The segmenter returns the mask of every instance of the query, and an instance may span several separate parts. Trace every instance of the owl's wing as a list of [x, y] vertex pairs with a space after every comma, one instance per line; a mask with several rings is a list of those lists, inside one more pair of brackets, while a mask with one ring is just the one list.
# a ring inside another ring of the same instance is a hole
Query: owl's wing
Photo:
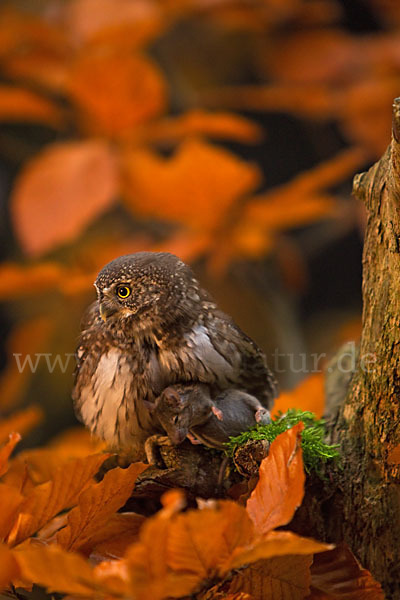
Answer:
[[270, 408], [278, 392], [278, 386], [276, 380], [267, 364], [265, 355], [252, 339], [247, 336], [234, 322], [230, 317], [221, 311], [217, 311], [207, 323], [208, 334], [213, 347], [228, 361], [234, 357], [237, 362], [235, 366], [235, 385], [253, 395], [257, 397], [266, 408]]

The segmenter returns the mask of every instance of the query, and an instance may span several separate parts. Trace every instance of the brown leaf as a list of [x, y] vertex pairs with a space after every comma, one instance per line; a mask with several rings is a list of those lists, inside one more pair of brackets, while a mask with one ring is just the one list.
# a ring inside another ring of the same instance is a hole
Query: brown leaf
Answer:
[[191, 573], [198, 576], [200, 580], [214, 577], [219, 571], [226, 572], [226, 564], [230, 562], [231, 557], [236, 548], [249, 545], [254, 537], [254, 528], [244, 508], [234, 502], [225, 501], [219, 503], [216, 509], [206, 508], [202, 510], [189, 511], [176, 517], [170, 529], [167, 545], [168, 564], [176, 571]]
[[42, 293], [48, 290], [59, 288], [61, 282], [66, 275], [65, 270], [62, 266], [56, 263], [50, 262], [35, 264], [28, 266], [24, 266], [9, 262], [5, 262], [0, 265], [0, 299], [28, 296], [37, 293]]
[[3, 544], [0, 544], [0, 591], [7, 587], [10, 582], [14, 579], [19, 576], [19, 569], [18, 564], [9, 548]]
[[280, 411], [284, 413], [290, 408], [297, 408], [306, 411], [310, 411], [316, 414], [317, 418], [321, 418], [324, 412], [325, 404], [324, 377], [324, 373], [318, 373], [308, 377], [302, 381], [292, 390], [288, 392], [283, 392], [276, 400], [272, 411], [273, 415], [277, 415]]
[[96, 473], [103, 462], [107, 458], [107, 454], [98, 454], [84, 458], [72, 459], [55, 470], [52, 480], [33, 488], [24, 500], [18, 517], [9, 536], [8, 541], [10, 545], [16, 545], [39, 530], [51, 519], [61, 511], [75, 504], [83, 489]]
[[48, 251], [61, 244], [72, 240], [95, 218], [111, 206], [118, 192], [117, 181], [117, 170], [114, 156], [106, 141], [93, 141], [75, 142], [52, 145], [37, 155], [27, 164], [18, 178], [12, 199], [12, 215], [14, 226], [23, 248], [28, 254], [37, 255]]
[[310, 566], [312, 562], [312, 555], [294, 556], [277, 557], [261, 561], [244, 569], [232, 579], [229, 588], [229, 593], [247, 592], [256, 600], [263, 600], [266, 598], [272, 598], [275, 600], [301, 600], [306, 597], [309, 591], [310, 579]]
[[[34, 355], [43, 351], [44, 345], [47, 343], [53, 328], [50, 319], [42, 317], [20, 323], [13, 329], [7, 342], [7, 348], [8, 362], [5, 368], [0, 375], [0, 407], [6, 409], [17, 404], [22, 398], [32, 375], [32, 371], [25, 362], [29, 355]], [[24, 286], [29, 285], [25, 279]], [[14, 284], [8, 280], [8, 284]], [[35, 364], [35, 356], [32, 363]]]
[[1, 483], [0, 486], [0, 541], [5, 540], [17, 516], [17, 514], [24, 499], [21, 493], [14, 487]]
[[125, 156], [125, 186], [126, 202], [136, 214], [179, 222], [196, 230], [212, 230], [224, 219], [229, 208], [244, 194], [248, 192], [258, 184], [260, 176], [257, 168], [242, 161], [229, 152], [198, 140], [188, 140], [182, 144], [172, 158], [165, 159], [148, 151], [133, 151]]
[[[101, 48], [97, 53], [95, 48], [91, 53], [87, 51], [81, 54], [72, 71], [69, 86], [70, 95], [80, 109], [82, 126], [88, 129], [91, 133], [123, 138], [129, 136], [137, 125], [158, 115], [164, 111], [166, 104], [166, 91], [163, 77], [157, 66], [147, 58], [142, 56], [124, 52], [108, 52]], [[96, 169], [97, 176], [101, 171]]]
[[332, 545], [316, 541], [310, 538], [305, 538], [289, 531], [271, 531], [265, 535], [258, 537], [249, 546], [242, 548], [238, 548], [234, 551], [230, 560], [225, 567], [228, 570], [239, 568], [247, 564], [253, 563], [261, 559], [269, 559], [274, 557], [290, 555], [311, 555], [318, 552], [323, 552], [332, 548]]
[[108, 472], [100, 483], [89, 486], [79, 497], [78, 504], [68, 515], [68, 525], [57, 534], [57, 543], [68, 550], [74, 550], [85, 544], [128, 499], [131, 493], [138, 475], [149, 466], [142, 463], [133, 463], [126, 469], [115, 468]]
[[21, 411], [13, 413], [10, 417], [0, 420], [0, 443], [7, 442], [10, 432], [17, 432], [23, 435], [25, 434], [35, 427], [43, 418], [43, 413], [39, 406], [31, 406]]
[[16, 445], [21, 439], [20, 433], [11, 433], [9, 436], [9, 441], [4, 445], [0, 449], [0, 477], [6, 473], [8, 469], [8, 460], [12, 452]]
[[20, 569], [22, 580], [45, 587], [50, 592], [55, 591], [70, 594], [76, 594], [84, 596], [91, 596], [95, 594], [96, 585], [92, 568], [84, 558], [77, 554], [68, 552], [54, 545], [46, 546], [32, 544], [13, 552]]
[[143, 1], [137, 1], [133, 3], [129, 0], [73, 0], [64, 7], [64, 21], [71, 36], [80, 43], [107, 41], [115, 46], [127, 29], [131, 32], [130, 47], [135, 47], [146, 42], [154, 35], [159, 32], [161, 25], [160, 21], [161, 11], [154, 3]]
[[313, 589], [319, 592], [324, 593], [336, 600], [384, 600], [384, 594], [380, 585], [373, 577], [370, 572], [362, 568], [346, 544], [341, 544], [334, 549], [327, 552], [323, 552], [315, 556], [311, 571]]
[[55, 126], [59, 126], [62, 122], [62, 113], [52, 102], [28, 90], [11, 86], [4, 85], [0, 85], [0, 121], [7, 121], [39, 122]]
[[247, 503], [247, 511], [259, 533], [267, 533], [277, 527], [288, 523], [292, 518], [296, 509], [301, 503], [304, 492], [304, 483], [305, 479], [300, 442], [300, 435], [304, 425], [300, 423], [289, 430], [279, 435], [270, 446], [269, 455], [262, 461], [259, 472], [260, 476], [256, 487], [253, 491]]
[[80, 548], [81, 553], [91, 556], [91, 559], [96, 561], [103, 560], [118, 559], [122, 558], [129, 546], [138, 540], [139, 531], [145, 520], [144, 516], [133, 513], [118, 513], [113, 515], [95, 531], [95, 532]]
[[260, 140], [262, 136], [262, 129], [258, 125], [243, 117], [227, 112], [209, 113], [202, 110], [193, 110], [177, 117], [171, 117], [159, 120], [155, 123], [149, 123], [136, 130], [133, 137], [134, 142], [175, 142], [186, 137], [199, 135], [203, 135], [219, 139], [236, 140], [242, 142], [254, 143]]

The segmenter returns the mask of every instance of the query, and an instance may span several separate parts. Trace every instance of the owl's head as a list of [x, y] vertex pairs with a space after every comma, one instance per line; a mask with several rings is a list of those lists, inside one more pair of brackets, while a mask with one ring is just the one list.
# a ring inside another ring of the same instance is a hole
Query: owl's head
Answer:
[[95, 282], [98, 298], [100, 315], [105, 323], [113, 324], [117, 321], [131, 322], [137, 331], [157, 330], [161, 332], [171, 323], [195, 317], [197, 308], [200, 300], [198, 284], [190, 268], [177, 257], [169, 253], [145, 252], [140, 252], [133, 254], [119, 257], [106, 265], [100, 272]]

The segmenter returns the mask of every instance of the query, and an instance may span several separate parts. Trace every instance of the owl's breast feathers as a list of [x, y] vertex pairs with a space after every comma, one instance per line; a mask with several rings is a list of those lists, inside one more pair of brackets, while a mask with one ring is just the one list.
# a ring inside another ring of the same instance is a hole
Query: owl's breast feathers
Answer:
[[228, 316], [218, 310], [203, 313], [191, 327], [178, 335], [169, 335], [161, 343], [134, 337], [127, 343], [116, 340], [98, 317], [98, 309], [95, 303], [88, 312], [77, 353], [77, 365], [73, 398], [77, 413], [90, 430], [116, 448], [130, 448], [133, 452], [141, 447], [148, 436], [160, 430], [158, 425], [152, 419], [143, 401], [153, 402], [165, 387], [175, 383], [202, 382], [210, 384], [216, 392], [229, 388], [242, 389], [256, 396], [265, 407], [269, 408], [276, 393], [275, 381], [266, 364], [265, 356], [252, 340], [243, 333]]

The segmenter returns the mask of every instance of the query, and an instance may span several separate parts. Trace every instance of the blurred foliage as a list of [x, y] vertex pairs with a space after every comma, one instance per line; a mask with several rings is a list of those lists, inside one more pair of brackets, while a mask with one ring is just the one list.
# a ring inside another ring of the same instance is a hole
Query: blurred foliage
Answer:
[[[364, 224], [364, 210], [349, 196], [351, 176], [379, 156], [389, 141], [391, 105], [400, 88], [400, 8], [396, 2], [371, 1], [352, 13], [345, 2], [335, 0], [51, 0], [33, 3], [21, 0], [2, 3], [0, 15], [0, 155], [0, 188], [10, 228], [3, 228], [5, 243], [0, 266], [0, 297], [4, 302], [4, 321], [10, 331], [6, 351], [9, 357], [0, 382], [0, 409], [7, 411], [28, 398], [42, 404], [50, 415], [53, 429], [62, 428], [72, 417], [69, 398], [73, 360], [67, 360], [74, 347], [83, 308], [93, 298], [92, 283], [100, 267], [116, 256], [141, 250], [168, 250], [190, 263], [227, 312], [270, 353], [277, 346], [285, 353], [331, 350], [344, 334], [358, 330], [359, 274], [348, 270], [350, 282], [328, 271], [345, 272], [346, 239], [359, 262], [359, 234]], [[305, 330], [301, 302], [313, 288], [330, 290], [330, 279], [337, 288], [329, 296], [356, 294], [339, 305], [319, 306]], [[303, 374], [283, 359], [282, 384], [292, 386]], [[20, 370], [12, 354], [38, 358], [33, 379], [31, 369]], [[339, 261], [332, 267], [328, 260], [333, 244]], [[313, 280], [312, 266], [320, 260], [319, 279]], [[46, 354], [62, 360], [51, 370]]]

